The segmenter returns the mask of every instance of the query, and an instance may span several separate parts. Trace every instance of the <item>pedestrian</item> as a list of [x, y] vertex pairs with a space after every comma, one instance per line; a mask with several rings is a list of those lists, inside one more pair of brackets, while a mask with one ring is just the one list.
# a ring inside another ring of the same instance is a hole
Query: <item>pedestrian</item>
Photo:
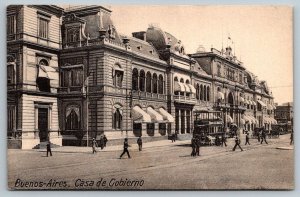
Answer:
[[249, 144], [250, 146], [250, 136], [248, 131], [246, 134], [246, 141], [245, 145]]
[[290, 145], [294, 144], [293, 129], [291, 132], [290, 141]]
[[237, 146], [241, 149], [242, 152], [243, 150], [240, 145], [240, 140], [238, 136], [236, 136], [235, 139], [235, 145], [233, 149], [234, 152]]
[[172, 133], [171, 139], [173, 144], [174, 141], [175, 143], [175, 133]]
[[192, 150], [191, 155], [192, 157], [196, 156], [196, 143], [195, 138], [194, 136], [191, 140], [191, 144]]
[[105, 148], [108, 140], [105, 134], [103, 137], [104, 145]]
[[260, 142], [261, 138], [261, 131], [260, 129], [257, 133], [258, 142]]
[[224, 143], [225, 147], [227, 147], [226, 141], [226, 137], [224, 132], [222, 135], [221, 143], [222, 141], [222, 148]]
[[101, 149], [101, 151], [104, 147], [104, 140], [103, 136], [101, 136], [99, 141], [99, 145]]
[[200, 149], [201, 141], [199, 136], [196, 136], [195, 140], [196, 139], [195, 143], [196, 141], [196, 155], [199, 156], [200, 156]]
[[128, 138], [125, 138], [124, 140], [123, 151], [121, 155], [120, 156], [120, 160], [124, 154], [127, 153], [127, 155], [129, 159], [131, 158], [128, 150], [129, 145], [128, 142]]
[[47, 150], [47, 156], [48, 158], [48, 154], [49, 152], [51, 157], [52, 155], [51, 147], [51, 143], [52, 142], [48, 141], [46, 146]]
[[96, 153], [96, 147], [98, 146], [96, 141], [94, 137], [92, 140], [92, 150], [93, 154]]
[[266, 140], [266, 133], [264, 129], [262, 129], [261, 136], [261, 144], [262, 144], [264, 140], [267, 145], [268, 143]]
[[138, 148], [139, 146], [139, 151], [142, 151], [142, 140], [141, 135], [137, 140]]
[[174, 141], [175, 143], [177, 139], [177, 132], [175, 132], [175, 136]]
[[215, 144], [216, 146], [220, 146], [220, 140], [219, 135], [216, 135], [215, 140]]

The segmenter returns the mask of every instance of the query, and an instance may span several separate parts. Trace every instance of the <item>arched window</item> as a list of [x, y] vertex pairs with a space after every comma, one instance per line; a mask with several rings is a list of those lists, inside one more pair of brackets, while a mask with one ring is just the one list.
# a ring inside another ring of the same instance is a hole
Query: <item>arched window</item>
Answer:
[[152, 86], [151, 82], [152, 78], [151, 80], [151, 73], [148, 71], [146, 75], [146, 92], [152, 93], [151, 92], [151, 84]]
[[205, 84], [203, 88], [204, 91], [203, 96], [203, 100], [206, 101], [207, 99], [207, 90]]
[[203, 89], [203, 85], [201, 83], [200, 88], [200, 100], [203, 100], [203, 95], [204, 93]]
[[117, 104], [117, 106], [116, 104], [113, 108], [113, 112], [112, 117], [113, 115], [112, 122], [112, 128], [115, 129], [121, 129], [122, 127], [122, 106], [121, 106]]
[[[187, 90], [186, 92], [186, 96], [189, 96], [190, 94], [190, 90]], [[189, 80], [187, 78], [186, 83], [187, 84], [189, 84]]]
[[80, 129], [80, 110], [78, 106], [71, 105], [66, 108], [66, 125], [65, 129], [68, 130], [76, 130]]
[[153, 93], [157, 93], [158, 92], [157, 89], [157, 83], [158, 83], [157, 79], [157, 75], [155, 72], [153, 75], [152, 85], [153, 89]]
[[[174, 79], [174, 87], [176, 83], [177, 81], [178, 83], [178, 78], [176, 76]], [[174, 94], [177, 95], [178, 95], [179, 92], [177, 91], [175, 91], [175, 86], [174, 88]]]
[[199, 97], [200, 89], [198, 82], [195, 88], [196, 90], [196, 99], [199, 100]]
[[144, 70], [141, 70], [140, 73], [140, 80], [139, 78], [140, 82], [139, 85], [140, 91], [145, 91], [145, 74]]
[[160, 73], [158, 83], [158, 93], [160, 94], [164, 94], [164, 80], [162, 75]]
[[39, 61], [38, 76], [36, 80], [37, 86], [40, 92], [41, 91], [46, 92], [50, 92], [51, 88], [50, 87], [50, 80], [48, 76], [47, 71], [45, 67], [48, 67], [48, 61], [44, 59], [43, 59]]
[[207, 101], [210, 101], [210, 88], [211, 87], [207, 86]]
[[132, 72], [132, 89], [137, 91], [138, 89], [138, 71], [135, 67]]

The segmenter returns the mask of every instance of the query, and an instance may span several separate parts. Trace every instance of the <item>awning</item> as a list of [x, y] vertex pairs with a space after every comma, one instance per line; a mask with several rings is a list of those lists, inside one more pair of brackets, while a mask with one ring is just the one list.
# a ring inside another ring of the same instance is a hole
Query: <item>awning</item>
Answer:
[[267, 109], [269, 110], [273, 110], [273, 106], [269, 104], [267, 104]]
[[258, 123], [257, 119], [253, 116], [250, 115], [249, 117], [252, 121], [253, 124], [258, 124]]
[[246, 123], [250, 123], [251, 125], [252, 121], [252, 120], [249, 116], [245, 115], [244, 114], [244, 118], [242, 119], [244, 119]]
[[245, 120], [244, 119], [240, 119], [240, 122], [243, 126], [245, 124]]
[[174, 120], [173, 116], [164, 109], [163, 108], [159, 108], [159, 112], [163, 117], [163, 118], [166, 122], [173, 123], [174, 121]]
[[189, 92], [187, 93], [191, 92], [191, 89], [190, 88], [187, 84], [183, 83], [182, 83], [185, 88], [185, 92]]
[[223, 100], [225, 99], [223, 98], [225, 98], [223, 93], [219, 91], [217, 94], [217, 98]]
[[250, 105], [249, 99], [248, 101], [246, 98], [244, 103]]
[[266, 107], [266, 104], [260, 100], [257, 100], [257, 101], [262, 107]]
[[57, 71], [53, 68], [49, 66], [47, 66], [39, 65], [38, 77], [45, 78], [47, 78], [51, 80], [59, 80], [59, 75]]
[[227, 121], [227, 123], [233, 123], [233, 120], [231, 116], [230, 115], [226, 115]]
[[174, 91], [183, 92], [185, 92], [185, 85], [184, 87], [183, 83], [176, 81], [175, 82]]
[[244, 104], [245, 100], [243, 97], [242, 97], [240, 97], [240, 102], [243, 102]]
[[276, 109], [276, 107], [273, 103], [272, 105], [274, 110]]
[[263, 120], [265, 122], [263, 123], [271, 124], [271, 122], [270, 118], [269, 118], [265, 116]]
[[151, 107], [148, 107], [147, 110], [147, 112], [150, 116], [152, 120], [152, 122], [163, 122], [163, 116], [157, 112]]
[[190, 84], [187, 84], [187, 85], [190, 89], [191, 93], [196, 94], [196, 89], [194, 88], [195, 87]]
[[151, 118], [149, 114], [148, 114], [138, 106], [136, 106], [132, 108], [132, 118], [135, 123], [149, 123], [151, 122]]
[[277, 124], [277, 121], [273, 118], [271, 116], [270, 120], [271, 118], [272, 124]]
[[252, 101], [254, 106], [256, 106], [257, 105], [255, 101]]

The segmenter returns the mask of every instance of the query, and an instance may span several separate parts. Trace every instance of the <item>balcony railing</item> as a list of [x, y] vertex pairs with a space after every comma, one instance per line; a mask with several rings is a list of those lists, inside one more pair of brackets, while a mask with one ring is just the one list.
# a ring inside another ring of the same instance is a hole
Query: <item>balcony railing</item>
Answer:
[[181, 103], [196, 104], [197, 101], [195, 97], [193, 96], [178, 95], [174, 95], [173, 97], [175, 101]]
[[132, 90], [132, 94], [133, 98], [149, 98], [154, 99], [165, 100], [167, 99], [166, 95], [162, 94], [155, 93], [151, 93], [147, 92], [139, 91]]

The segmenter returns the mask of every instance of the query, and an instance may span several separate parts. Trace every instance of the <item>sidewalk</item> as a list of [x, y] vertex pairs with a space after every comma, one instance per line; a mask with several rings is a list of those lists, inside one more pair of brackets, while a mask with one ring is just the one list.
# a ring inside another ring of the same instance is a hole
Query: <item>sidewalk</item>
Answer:
[[[171, 140], [158, 140], [160, 141], [155, 141], [144, 143], [143, 144], [143, 149], [147, 149], [151, 147], [174, 146], [189, 144], [192, 142], [189, 140], [177, 141], [172, 143]], [[90, 152], [92, 151], [92, 147], [87, 147], [69, 146], [61, 146], [63, 147], [51, 148], [52, 152], [56, 152], [75, 153], [81, 153]], [[105, 147], [102, 151], [100, 147], [97, 147], [97, 151], [105, 152], [114, 151], [123, 150], [123, 145], [111, 145], [113, 146], [109, 146]], [[128, 144], [130, 145], [129, 149], [134, 149], [138, 150], [138, 146], [135, 142], [135, 144]], [[38, 152], [46, 152], [46, 149], [37, 149]]]

